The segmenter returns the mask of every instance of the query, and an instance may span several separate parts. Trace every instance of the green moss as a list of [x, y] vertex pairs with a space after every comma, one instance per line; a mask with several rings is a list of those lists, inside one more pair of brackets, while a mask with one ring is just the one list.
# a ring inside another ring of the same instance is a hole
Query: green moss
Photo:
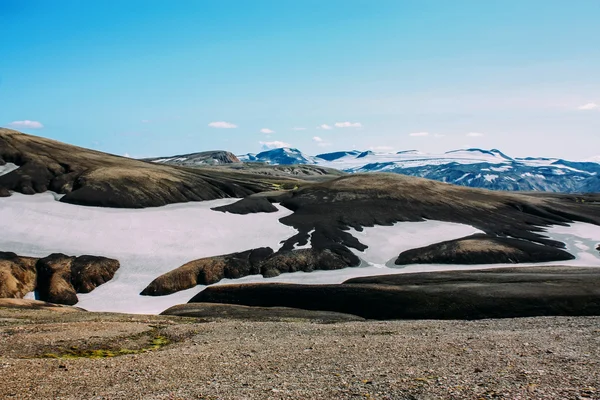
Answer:
[[67, 359], [77, 359], [81, 358], [96, 359], [107, 358], [125, 355], [139, 354], [151, 351], [158, 350], [172, 342], [165, 336], [155, 334], [148, 343], [147, 346], [139, 349], [79, 349], [74, 346], [69, 349], [59, 354], [53, 353], [45, 353], [40, 358]]

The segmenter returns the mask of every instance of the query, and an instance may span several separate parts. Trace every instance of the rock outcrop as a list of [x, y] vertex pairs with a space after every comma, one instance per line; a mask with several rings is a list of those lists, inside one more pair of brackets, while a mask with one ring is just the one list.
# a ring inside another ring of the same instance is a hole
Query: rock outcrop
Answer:
[[0, 298], [21, 298], [26, 294], [35, 290], [39, 299], [51, 303], [71, 305], [78, 303], [77, 293], [88, 293], [98, 286], [112, 279], [119, 266], [119, 261], [109, 258], [86, 255], [77, 257], [69, 256], [59, 253], [55, 253], [43, 258], [23, 257], [7, 252], [0, 252]]
[[31, 310], [43, 310], [59, 312], [83, 312], [87, 310], [81, 308], [51, 303], [35, 300], [28, 299], [6, 298], [0, 298], [0, 308], [26, 309]]
[[285, 322], [301, 320], [307, 321], [333, 323], [337, 322], [358, 321], [364, 320], [363, 318], [353, 315], [333, 312], [304, 310], [295, 308], [279, 307], [251, 307], [231, 304], [209, 303], [189, 303], [174, 306], [161, 313], [161, 315], [172, 315], [185, 317], [189, 317], [213, 319], [230, 319], [260, 321]]
[[574, 256], [563, 250], [553, 247], [534, 243], [518, 239], [495, 237], [483, 234], [476, 234], [465, 238], [442, 242], [419, 248], [412, 249], [402, 252], [395, 261], [395, 265], [418, 264], [483, 264], [506, 263], [530, 263], [573, 260]]
[[210, 286], [191, 299], [189, 303], [223, 303], [262, 307], [289, 307], [309, 310], [330, 311], [356, 315], [369, 319], [461, 319], [506, 318], [540, 316], [567, 316], [600, 315], [600, 268], [550, 267], [524, 267], [520, 268], [505, 268], [476, 271], [454, 271], [378, 276], [352, 279], [340, 285], [306, 285], [275, 283], [226, 285]]
[[72, 257], [56, 253], [41, 259], [37, 262], [37, 289], [38, 295], [41, 300], [53, 303], [72, 305], [78, 302], [76, 293], [88, 293], [98, 286], [112, 279], [119, 266], [119, 261], [112, 259], [86, 255], [78, 257]]
[[304, 249], [274, 252], [271, 248], [261, 248], [219, 256], [204, 258], [192, 261], [174, 270], [160, 276], [150, 283], [140, 294], [145, 295], [155, 296], [164, 295], [191, 288], [197, 285], [209, 285], [217, 282], [224, 278], [234, 279], [250, 275], [261, 274], [266, 277], [273, 277], [285, 272], [324, 270], [332, 270], [358, 265], [361, 261], [348, 250], [342, 246], [337, 246], [333, 250], [329, 249], [322, 250]]
[[37, 259], [30, 257], [22, 257], [10, 252], [0, 252], [0, 298], [21, 298], [34, 290], [36, 283], [36, 265]]
[[150, 295], [157, 296], [170, 294], [182, 290], [188, 289], [200, 284], [207, 285], [217, 282], [224, 278], [237, 278], [248, 275], [260, 273], [260, 262], [274, 253], [271, 248], [259, 248], [242, 252], [213, 257], [209, 257], [196, 260], [190, 262], [157, 278], [146, 287], [141, 293], [143, 295]]

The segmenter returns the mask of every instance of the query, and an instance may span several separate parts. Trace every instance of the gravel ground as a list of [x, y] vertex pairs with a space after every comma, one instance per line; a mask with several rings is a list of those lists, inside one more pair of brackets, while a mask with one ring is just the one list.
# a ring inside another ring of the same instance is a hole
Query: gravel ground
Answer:
[[[359, 398], [390, 399], [563, 399], [600, 398], [600, 317], [554, 317], [469, 321], [421, 321], [355, 322], [320, 324], [299, 320], [276, 322], [206, 320], [172, 317], [85, 313], [60, 313], [44, 310], [0, 309], [0, 399], [11, 399], [336, 399]], [[107, 358], [41, 359], [42, 354], [52, 353], [58, 356], [69, 351], [107, 349], [143, 349], [151, 339], [160, 336], [168, 339], [170, 344], [144, 352]]]

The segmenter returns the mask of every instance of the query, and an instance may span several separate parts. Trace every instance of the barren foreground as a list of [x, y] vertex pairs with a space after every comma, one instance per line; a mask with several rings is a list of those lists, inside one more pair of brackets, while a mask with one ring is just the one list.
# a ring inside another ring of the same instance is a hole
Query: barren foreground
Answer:
[[200, 320], [172, 317], [76, 312], [67, 313], [45, 310], [0, 309], [0, 398], [73, 399], [187, 399], [191, 398], [224, 399], [350, 398], [411, 399], [447, 398], [600, 398], [600, 317], [555, 317], [468, 321], [427, 321], [355, 322], [324, 324], [298, 320], [271, 322]]

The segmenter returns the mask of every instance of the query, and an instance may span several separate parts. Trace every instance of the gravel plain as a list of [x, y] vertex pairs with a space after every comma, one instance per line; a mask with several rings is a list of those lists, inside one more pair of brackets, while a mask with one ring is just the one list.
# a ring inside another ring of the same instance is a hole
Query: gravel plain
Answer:
[[[551, 317], [466, 321], [380, 321], [317, 323], [302, 319], [283, 319], [278, 322], [247, 321], [79, 312], [65, 313], [48, 310], [0, 309], [0, 399], [379, 399], [600, 399], [600, 317]], [[126, 354], [105, 358], [108, 352]]]

